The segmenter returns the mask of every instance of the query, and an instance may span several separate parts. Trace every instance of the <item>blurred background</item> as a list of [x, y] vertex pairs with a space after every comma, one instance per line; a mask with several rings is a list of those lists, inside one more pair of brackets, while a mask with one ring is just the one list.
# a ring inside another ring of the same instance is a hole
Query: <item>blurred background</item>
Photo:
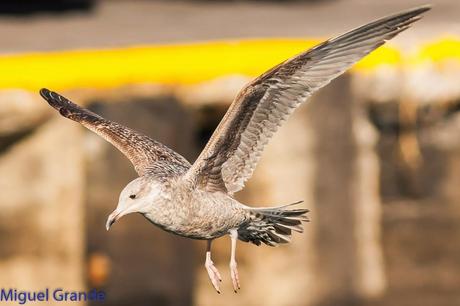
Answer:
[[108, 299], [103, 304], [116, 306], [237, 305], [336, 306], [341, 305], [460, 306], [460, 2], [456, 0], [430, 0], [434, 7], [425, 18], [315, 95], [308, 104], [299, 108], [268, 146], [251, 180], [236, 198], [253, 206], [270, 206], [302, 200], [311, 211], [312, 222], [306, 225], [306, 232], [295, 236], [292, 244], [278, 248], [258, 247], [239, 242], [237, 252], [242, 290], [237, 294], [232, 293], [228, 267], [230, 240], [225, 237], [214, 243], [214, 260], [224, 277], [222, 295], [214, 293], [204, 269], [205, 243], [173, 236], [151, 225], [139, 215], [129, 215], [107, 232], [104, 226], [108, 214], [115, 208], [120, 190], [136, 175], [129, 162], [114, 148], [80, 126], [57, 115], [38, 95], [39, 87], [51, 88], [104, 116], [145, 133], [175, 149], [193, 162], [240, 88], [252, 78], [281, 61], [323, 40], [390, 13], [427, 3], [415, 0], [193, 1], [90, 0], [0, 1], [0, 287], [27, 290], [62, 287], [68, 290], [105, 290]]

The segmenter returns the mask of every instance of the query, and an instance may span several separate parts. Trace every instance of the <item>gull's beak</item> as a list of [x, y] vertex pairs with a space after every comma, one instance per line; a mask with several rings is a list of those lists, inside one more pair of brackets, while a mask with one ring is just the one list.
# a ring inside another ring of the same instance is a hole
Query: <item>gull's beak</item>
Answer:
[[106, 227], [107, 232], [113, 224], [121, 217], [121, 212], [118, 211], [118, 210], [114, 210], [109, 216], [107, 220]]

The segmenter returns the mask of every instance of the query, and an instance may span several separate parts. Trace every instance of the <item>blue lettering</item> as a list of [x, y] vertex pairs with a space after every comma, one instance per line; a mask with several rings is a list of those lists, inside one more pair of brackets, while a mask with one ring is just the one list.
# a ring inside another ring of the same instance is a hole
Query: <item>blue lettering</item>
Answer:
[[70, 296], [68, 297], [70, 300], [71, 301], [78, 301], [78, 297], [76, 293], [74, 292], [66, 292], [66, 295]]
[[89, 291], [87, 296], [88, 300], [97, 300], [97, 297], [98, 293], [96, 289], [91, 289], [93, 290]]
[[20, 302], [18, 302], [20, 305], [24, 305], [27, 301], [27, 293], [25, 292], [19, 292], [17, 295], [17, 300]]
[[46, 301], [45, 298], [46, 297], [45, 292], [38, 292], [36, 296], [36, 301]]
[[8, 291], [4, 289], [1, 289], [0, 294], [0, 301], [12, 301], [13, 297], [13, 291], [14, 290], [10, 289]]
[[63, 293], [63, 289], [61, 288], [57, 288], [59, 289], [54, 290], [53, 295], [54, 300], [57, 301], [64, 301], [65, 299], [65, 297]]
[[105, 292], [101, 291], [97, 293], [97, 296], [95, 300], [98, 301], [104, 301], [105, 299]]

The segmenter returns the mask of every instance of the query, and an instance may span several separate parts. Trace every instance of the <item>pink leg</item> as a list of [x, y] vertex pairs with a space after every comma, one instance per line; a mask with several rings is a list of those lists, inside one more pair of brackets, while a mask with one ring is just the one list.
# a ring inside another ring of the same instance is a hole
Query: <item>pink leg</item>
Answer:
[[214, 265], [213, 261], [211, 259], [211, 246], [212, 240], [208, 240], [207, 243], [206, 259], [205, 263], [205, 267], [207, 271], [210, 280], [212, 284], [216, 291], [220, 294], [219, 282], [222, 282], [220, 274], [217, 269]]
[[236, 244], [238, 235], [237, 230], [232, 230], [230, 231], [231, 243], [231, 257], [229, 266], [230, 266], [231, 275], [234, 292], [237, 293], [237, 292], [240, 288], [239, 278], [238, 273], [236, 259], [235, 260], [236, 254]]

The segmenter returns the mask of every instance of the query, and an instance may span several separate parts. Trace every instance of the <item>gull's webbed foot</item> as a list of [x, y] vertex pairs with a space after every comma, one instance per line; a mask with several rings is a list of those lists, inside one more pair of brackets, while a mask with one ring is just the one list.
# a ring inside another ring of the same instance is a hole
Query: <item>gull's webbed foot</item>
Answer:
[[222, 280], [220, 274], [212, 261], [213, 260], [206, 260], [205, 265], [209, 278], [213, 286], [217, 292], [218, 293], [220, 294], [221, 292], [219, 286], [219, 282], [223, 281]]
[[238, 274], [237, 265], [236, 261], [232, 260], [230, 262], [230, 270], [232, 282], [233, 288], [235, 293], [237, 293], [237, 289], [238, 291], [240, 288], [239, 278]]
[[209, 278], [212, 284], [216, 291], [220, 294], [221, 292], [219, 286], [219, 282], [221, 282], [222, 281], [221, 276], [219, 272], [211, 259], [211, 251], [210, 253], [211, 245], [211, 241], [208, 241], [208, 248], [206, 254], [205, 268], [206, 268]]

